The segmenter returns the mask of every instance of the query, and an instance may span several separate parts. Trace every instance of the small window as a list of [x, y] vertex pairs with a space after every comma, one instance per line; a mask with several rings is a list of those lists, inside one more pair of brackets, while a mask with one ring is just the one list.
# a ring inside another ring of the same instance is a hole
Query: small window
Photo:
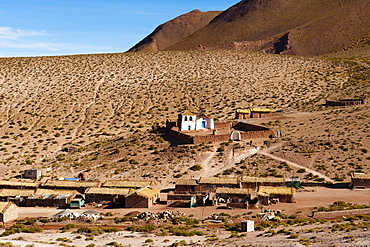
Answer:
[[193, 121], [193, 119], [191, 115], [189, 118], [189, 121]]
[[184, 119], [184, 121], [188, 121], [187, 116], [185, 116]]

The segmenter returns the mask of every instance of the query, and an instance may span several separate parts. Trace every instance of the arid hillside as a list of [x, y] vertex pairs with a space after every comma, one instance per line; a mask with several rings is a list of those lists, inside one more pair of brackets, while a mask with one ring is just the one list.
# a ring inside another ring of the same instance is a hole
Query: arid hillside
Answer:
[[[0, 159], [1, 163], [0, 176], [4, 178], [17, 177], [24, 168], [39, 167], [49, 168], [48, 177], [76, 176], [79, 172], [87, 170], [95, 178], [147, 177], [161, 179], [203, 174], [189, 170], [192, 165], [207, 161], [210, 169], [215, 163], [223, 165], [226, 159], [216, 151], [218, 145], [208, 144], [196, 146], [171, 146], [162, 135], [150, 132], [153, 123], [163, 124], [167, 118], [173, 118], [186, 109], [196, 112], [203, 112], [219, 121], [233, 118], [235, 110], [253, 105], [262, 105], [286, 112], [292, 111], [317, 112], [302, 123], [288, 123], [294, 120], [278, 123], [266, 123], [273, 128], [284, 128], [293, 144], [283, 152], [286, 157], [302, 144], [293, 142], [310, 133], [307, 128], [315, 129], [318, 124], [322, 127], [315, 135], [325, 135], [325, 129], [341, 134], [348, 126], [355, 142], [359, 142], [357, 134], [365, 130], [354, 126], [366, 124], [366, 117], [356, 120], [363, 114], [368, 114], [365, 107], [349, 112], [345, 109], [329, 110], [320, 105], [328, 98], [369, 97], [368, 73], [369, 53], [344, 59], [336, 57], [324, 59], [221, 50], [217, 51], [188, 51], [45, 57], [17, 58], [0, 58]], [[319, 152], [328, 152], [321, 148], [319, 139], [313, 136], [312, 149]], [[352, 138], [345, 135], [333, 147], [344, 145]], [[370, 150], [366, 134], [360, 148]], [[318, 156], [324, 162], [326, 156]], [[345, 125], [341, 124], [342, 119], [346, 119]], [[255, 172], [245, 170], [245, 174]]]
[[216, 11], [203, 12], [199, 10], [195, 10], [180, 16], [157, 27], [151, 34], [146, 37], [136, 45], [127, 52], [148, 51], [159, 51], [163, 50], [169, 46], [174, 44], [197, 31], [201, 28], [205, 26], [216, 16], [222, 12]]
[[217, 49], [229, 49], [259, 51], [270, 53], [302, 55], [307, 56], [319, 55], [367, 46], [370, 44], [370, 3], [366, 0], [329, 0], [325, 1], [317, 0], [243, 0], [228, 9], [212, 20], [210, 24], [164, 50], [172, 50]]

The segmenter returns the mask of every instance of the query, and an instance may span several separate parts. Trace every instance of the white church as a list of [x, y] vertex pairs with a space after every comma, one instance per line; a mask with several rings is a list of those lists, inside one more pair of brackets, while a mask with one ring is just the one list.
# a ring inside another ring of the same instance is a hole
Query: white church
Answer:
[[187, 110], [183, 113], [178, 115], [178, 121], [177, 126], [178, 124], [179, 131], [190, 130], [215, 129], [214, 128], [214, 120], [204, 115], [198, 115], [193, 113], [188, 110]]

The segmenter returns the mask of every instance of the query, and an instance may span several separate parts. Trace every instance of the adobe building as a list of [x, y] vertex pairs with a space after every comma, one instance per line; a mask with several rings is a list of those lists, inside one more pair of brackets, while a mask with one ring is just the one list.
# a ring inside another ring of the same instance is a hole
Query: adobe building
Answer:
[[250, 108], [248, 109], [238, 109], [235, 114], [235, 119], [244, 119], [257, 118], [261, 118], [272, 117], [273, 114], [273, 110], [269, 108]]
[[23, 177], [25, 178], [34, 179], [38, 179], [42, 177], [45, 173], [45, 170], [44, 169], [40, 169], [32, 168], [33, 169], [28, 169], [24, 171]]
[[124, 207], [127, 208], [149, 208], [155, 204], [157, 200], [158, 198], [159, 200], [160, 190], [158, 189], [149, 187], [145, 187], [137, 190], [132, 191], [132, 192], [125, 196]]
[[115, 188], [102, 187], [98, 188], [90, 188], [85, 191], [85, 192], [86, 203], [90, 203], [109, 204], [118, 205], [124, 202], [124, 198], [129, 194], [132, 189], [126, 188]]
[[366, 188], [370, 188], [370, 174], [361, 173], [357, 173], [355, 172], [351, 174], [351, 180], [350, 187], [355, 189], [358, 188], [364, 189]]
[[201, 193], [202, 192], [216, 192], [217, 187], [218, 188], [240, 188], [240, 185], [237, 177], [201, 177], [199, 181], [199, 185]]
[[0, 200], [6, 202], [10, 201], [14, 202], [17, 206], [24, 206], [25, 204], [25, 199], [29, 196], [35, 193], [35, 190], [31, 189], [1, 189], [0, 192]]
[[264, 186], [260, 186], [257, 193], [258, 197], [258, 202], [263, 205], [270, 205], [273, 203], [280, 203], [278, 202], [287, 203], [293, 203], [293, 197], [296, 192], [295, 188], [289, 187], [278, 187]]
[[196, 144], [214, 142], [225, 142], [231, 140], [239, 141], [244, 140], [248, 140], [262, 138], [267, 138], [275, 133], [271, 129], [261, 126], [251, 124], [233, 121], [234, 122], [224, 122], [214, 123], [214, 120], [204, 115], [198, 115], [187, 110], [183, 113], [178, 115], [177, 120], [166, 120], [166, 127], [170, 135], [175, 138], [189, 144]]
[[18, 218], [18, 206], [16, 205], [12, 202], [0, 202], [0, 222], [4, 224], [5, 223], [14, 220]]
[[0, 180], [0, 189], [34, 189], [38, 188], [41, 184], [41, 182], [32, 182], [14, 181], [8, 181]]
[[37, 189], [34, 194], [33, 194], [29, 196], [25, 199], [25, 206], [30, 207], [39, 206], [46, 207], [50, 207], [65, 208], [69, 207], [70, 202], [74, 199], [80, 198], [84, 199], [82, 195], [78, 192], [75, 190], [64, 190], [44, 189]]

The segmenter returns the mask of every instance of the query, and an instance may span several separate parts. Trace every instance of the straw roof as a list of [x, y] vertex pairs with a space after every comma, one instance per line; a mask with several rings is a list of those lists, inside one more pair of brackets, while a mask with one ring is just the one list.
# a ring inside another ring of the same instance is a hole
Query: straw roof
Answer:
[[197, 181], [198, 180], [192, 179], [179, 179], [176, 183], [176, 185], [183, 185], [190, 186], [194, 186], [198, 184]]
[[184, 115], [197, 115], [193, 113], [188, 110], [186, 110], [181, 114]]
[[125, 188], [141, 188], [149, 186], [154, 186], [157, 184], [153, 181], [143, 180], [108, 180], [101, 186], [104, 187]]
[[234, 194], [247, 195], [251, 194], [251, 193], [250, 189], [233, 188], [217, 188], [216, 190], [216, 194]]
[[35, 190], [31, 189], [3, 189], [1, 190], [0, 191], [0, 197], [13, 197], [20, 196], [25, 197], [35, 193]]
[[21, 186], [26, 187], [33, 187], [35, 188], [37, 187], [42, 183], [38, 182], [39, 183], [31, 182], [14, 181], [8, 181], [0, 180], [0, 187], [3, 186], [16, 186], [23, 187]]
[[74, 187], [72, 188], [81, 187], [98, 187], [100, 186], [100, 182], [98, 181], [79, 181], [61, 180], [47, 180], [43, 185], [43, 186], [54, 187]]
[[268, 108], [252, 108], [252, 111], [255, 112], [272, 112], [272, 109]]
[[358, 179], [369, 180], [370, 178], [370, 174], [360, 173], [352, 173], [351, 175], [352, 179]]
[[285, 183], [285, 178], [283, 177], [280, 178], [276, 177], [254, 177], [244, 176], [241, 178], [241, 182], [250, 183], [257, 183], [255, 182], [264, 183]]
[[34, 194], [35, 195], [68, 195], [81, 194], [74, 190], [61, 190], [45, 189], [37, 189]]
[[85, 194], [93, 194], [110, 195], [125, 195], [129, 194], [132, 189], [128, 188], [113, 188], [101, 187], [99, 188], [88, 188], [85, 192]]
[[250, 110], [248, 109], [238, 109], [237, 112], [239, 113], [246, 114], [250, 114]]
[[199, 184], [235, 184], [233, 185], [238, 184], [238, 180], [237, 178], [217, 177], [201, 177], [199, 181]]
[[151, 198], [159, 194], [160, 192], [160, 190], [155, 188], [147, 187], [133, 191], [125, 197], [133, 196], [134, 195], [138, 195], [147, 198]]
[[264, 196], [279, 195], [294, 195], [296, 192], [295, 188], [289, 187], [278, 187], [264, 186], [260, 186], [258, 191], [258, 195]]

